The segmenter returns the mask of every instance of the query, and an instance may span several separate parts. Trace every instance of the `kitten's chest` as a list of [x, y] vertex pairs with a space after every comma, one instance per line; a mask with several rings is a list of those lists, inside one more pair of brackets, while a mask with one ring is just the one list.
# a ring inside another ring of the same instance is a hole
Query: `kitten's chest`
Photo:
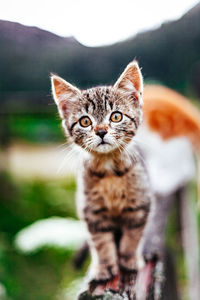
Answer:
[[127, 167], [122, 168], [118, 168], [107, 170], [103, 172], [99, 172], [94, 168], [91, 170], [90, 168], [86, 169], [84, 180], [85, 207], [89, 207], [95, 211], [101, 210], [102, 208], [106, 208], [112, 216], [119, 216], [122, 212], [128, 208], [133, 208], [138, 206], [141, 202], [145, 201], [145, 196], [146, 188], [144, 188], [143, 178], [142, 174], [143, 174], [142, 170], [139, 164], [130, 166], [129, 170]]
[[97, 206], [98, 207], [100, 206], [105, 207], [109, 210], [111, 215], [116, 216], [120, 215], [123, 210], [123, 209], [127, 207], [130, 200], [130, 199], [134, 197], [133, 189], [129, 186], [128, 188], [128, 183], [127, 176], [108, 176], [104, 178], [102, 178], [95, 183], [92, 188], [90, 193], [91, 197], [90, 196], [91, 205]]

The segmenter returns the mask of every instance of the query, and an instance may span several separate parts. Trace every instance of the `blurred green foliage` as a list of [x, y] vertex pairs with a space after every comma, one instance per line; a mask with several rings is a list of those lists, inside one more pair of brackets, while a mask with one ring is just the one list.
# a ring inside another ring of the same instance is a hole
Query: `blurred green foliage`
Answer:
[[49, 142], [49, 141], [53, 142], [57, 142], [63, 140], [63, 134], [61, 128], [61, 124], [60, 119], [56, 118], [55, 115], [51, 115], [44, 114], [46, 115], [27, 114], [19, 115], [10, 115], [8, 120], [9, 124], [9, 129], [13, 140], [20, 139], [26, 139], [24, 140], [40, 143]]
[[26, 181], [19, 181], [11, 179], [7, 173], [3, 173], [0, 175], [1, 203], [0, 217], [1, 221], [1, 228], [3, 232], [14, 234], [22, 228], [39, 219], [47, 218], [55, 215], [69, 217], [76, 217], [74, 200], [75, 186], [74, 180], [70, 179], [66, 180], [51, 181], [38, 179]]
[[0, 144], [5, 144], [7, 145], [13, 141], [22, 141], [38, 143], [55, 143], [64, 141], [64, 135], [61, 126], [60, 118], [57, 117], [56, 114], [29, 114], [23, 113], [25, 114], [8, 114], [1, 117], [0, 123], [1, 127], [0, 134]]
[[75, 191], [75, 183], [73, 177], [66, 180], [49, 181], [45, 180], [27, 180], [21, 181], [15, 180], [7, 173], [0, 173], [0, 188], [1, 192], [0, 199], [0, 226], [1, 230], [0, 235], [0, 281], [5, 287], [8, 295], [8, 299], [19, 300], [49, 300], [62, 299], [55, 296], [60, 294], [62, 290], [68, 286], [70, 282], [81, 275], [85, 274], [85, 268], [78, 271], [75, 271], [72, 265], [73, 251], [56, 248], [45, 248], [36, 253], [27, 255], [19, 252], [14, 246], [14, 235], [23, 228], [38, 220], [53, 216], [70, 217], [76, 218], [74, 197]]

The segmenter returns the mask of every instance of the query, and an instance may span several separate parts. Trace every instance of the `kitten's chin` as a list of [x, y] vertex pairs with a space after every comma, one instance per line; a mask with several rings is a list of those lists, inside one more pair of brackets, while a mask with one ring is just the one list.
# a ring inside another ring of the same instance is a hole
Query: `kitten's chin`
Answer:
[[116, 150], [116, 146], [109, 144], [100, 144], [95, 148], [95, 152], [100, 153], [108, 153], [113, 151]]

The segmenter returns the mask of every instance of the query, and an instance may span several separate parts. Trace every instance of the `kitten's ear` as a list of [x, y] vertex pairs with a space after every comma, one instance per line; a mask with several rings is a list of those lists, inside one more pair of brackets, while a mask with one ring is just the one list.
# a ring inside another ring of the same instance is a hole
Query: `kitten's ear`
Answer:
[[134, 61], [128, 64], [128, 65], [122, 74], [117, 81], [114, 86], [117, 89], [119, 89], [124, 93], [130, 96], [134, 96], [132, 97], [141, 104], [142, 100], [141, 98], [143, 90], [143, 80], [141, 72], [139, 67], [137, 61], [134, 60]]
[[70, 105], [81, 97], [81, 91], [77, 88], [72, 85], [57, 75], [51, 74], [51, 78], [52, 90], [53, 97], [55, 101], [58, 106], [61, 117], [65, 114], [66, 110], [68, 109]]

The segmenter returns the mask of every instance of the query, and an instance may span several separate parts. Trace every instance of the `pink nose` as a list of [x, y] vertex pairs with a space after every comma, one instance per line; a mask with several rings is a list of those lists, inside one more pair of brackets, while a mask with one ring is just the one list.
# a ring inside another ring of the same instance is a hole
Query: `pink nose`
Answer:
[[103, 139], [106, 134], [107, 134], [107, 130], [103, 129], [100, 129], [96, 131], [96, 135], [97, 135]]

